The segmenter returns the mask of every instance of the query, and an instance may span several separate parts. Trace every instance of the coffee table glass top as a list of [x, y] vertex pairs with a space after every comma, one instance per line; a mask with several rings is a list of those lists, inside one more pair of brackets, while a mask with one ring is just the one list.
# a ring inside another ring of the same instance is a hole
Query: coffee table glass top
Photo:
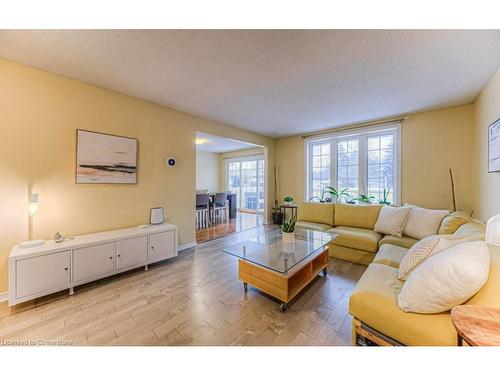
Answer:
[[295, 241], [291, 243], [282, 241], [281, 229], [277, 228], [262, 234], [258, 235], [251, 239], [223, 249], [223, 251], [236, 257], [283, 274], [302, 261], [306, 258], [323, 249], [326, 244], [335, 238], [336, 234], [299, 228], [295, 230]]

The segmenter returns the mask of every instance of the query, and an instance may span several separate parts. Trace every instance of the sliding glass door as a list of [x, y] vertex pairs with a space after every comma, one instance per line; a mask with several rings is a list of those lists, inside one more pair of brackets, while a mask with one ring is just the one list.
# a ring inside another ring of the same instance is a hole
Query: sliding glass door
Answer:
[[229, 159], [227, 162], [227, 184], [228, 190], [237, 195], [237, 208], [241, 210], [261, 213], [264, 209], [264, 159], [253, 157], [251, 158]]

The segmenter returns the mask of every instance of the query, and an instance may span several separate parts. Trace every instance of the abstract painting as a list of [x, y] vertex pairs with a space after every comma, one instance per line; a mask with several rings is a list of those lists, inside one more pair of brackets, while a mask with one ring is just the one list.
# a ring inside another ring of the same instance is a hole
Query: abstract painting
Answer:
[[94, 132], [77, 129], [77, 154], [76, 183], [91, 184], [133, 184], [137, 183], [137, 160], [138, 140], [133, 138], [124, 137]]
[[500, 172], [500, 118], [488, 127], [488, 172]]

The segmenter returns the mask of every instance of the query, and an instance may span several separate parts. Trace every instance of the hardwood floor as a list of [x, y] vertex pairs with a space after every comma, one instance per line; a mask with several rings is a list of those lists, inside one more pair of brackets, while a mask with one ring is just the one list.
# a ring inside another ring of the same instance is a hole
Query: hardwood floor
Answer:
[[262, 215], [251, 213], [238, 211], [236, 218], [223, 223], [218, 223], [208, 227], [196, 231], [196, 235], [197, 243], [201, 243], [218, 238], [222, 237], [245, 230], [257, 227], [258, 226], [263, 225], [263, 219]]
[[0, 343], [30, 340], [41, 343], [83, 345], [351, 345], [351, 319], [348, 313], [348, 303], [351, 292], [366, 267], [337, 260], [330, 260], [327, 278], [320, 276], [293, 301], [285, 313], [278, 311], [278, 302], [250, 287], [246, 295], [237, 276], [237, 259], [219, 250], [225, 246], [235, 244], [258, 233], [268, 230], [271, 226], [261, 226], [256, 228], [208, 242], [180, 253], [179, 257], [152, 266], [148, 272], [141, 269], [77, 288], [74, 296], [61, 293], [10, 309], [5, 302], [0, 305]]

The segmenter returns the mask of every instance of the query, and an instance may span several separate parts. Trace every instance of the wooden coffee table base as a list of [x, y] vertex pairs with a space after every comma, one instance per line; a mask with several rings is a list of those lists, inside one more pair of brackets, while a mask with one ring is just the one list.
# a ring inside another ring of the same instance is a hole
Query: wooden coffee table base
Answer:
[[265, 293], [274, 297], [281, 301], [280, 310], [284, 312], [287, 308], [287, 304], [302, 290], [321, 272], [326, 276], [327, 267], [329, 259], [327, 247], [315, 256], [307, 258], [293, 267], [288, 273], [282, 274], [239, 258], [239, 278], [244, 284], [245, 291], [247, 291], [247, 284], [249, 284]]

